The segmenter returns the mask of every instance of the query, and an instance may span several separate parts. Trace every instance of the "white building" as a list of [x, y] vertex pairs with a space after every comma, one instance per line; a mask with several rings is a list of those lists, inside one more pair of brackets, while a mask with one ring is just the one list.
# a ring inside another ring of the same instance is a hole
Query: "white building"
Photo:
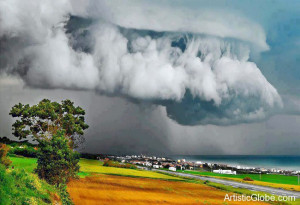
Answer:
[[225, 174], [229, 174], [236, 175], [236, 171], [228, 170], [224, 170], [220, 169], [218, 170], [213, 170], [213, 173]]
[[148, 162], [144, 162], [143, 165], [146, 166], [147, 166], [151, 167], [152, 165], [152, 163]]
[[169, 167], [169, 170], [172, 171], [176, 171], [176, 167]]
[[153, 168], [158, 169], [160, 168], [160, 165], [153, 165]]

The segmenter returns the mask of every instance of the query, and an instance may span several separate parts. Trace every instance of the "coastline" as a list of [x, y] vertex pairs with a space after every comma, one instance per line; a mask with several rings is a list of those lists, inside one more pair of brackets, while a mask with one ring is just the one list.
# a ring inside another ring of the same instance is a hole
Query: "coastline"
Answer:
[[296, 171], [300, 171], [300, 155], [169, 155], [167, 156], [174, 160], [181, 159], [185, 159], [191, 162], [195, 162], [199, 161], [203, 163], [210, 163], [223, 164], [236, 167], [239, 166], [242, 168], [255, 168], [274, 169], [279, 170]]

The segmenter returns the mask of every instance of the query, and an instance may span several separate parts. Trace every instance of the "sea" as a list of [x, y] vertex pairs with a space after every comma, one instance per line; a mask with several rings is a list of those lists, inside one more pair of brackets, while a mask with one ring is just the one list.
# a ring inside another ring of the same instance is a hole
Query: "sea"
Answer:
[[215, 163], [239, 166], [246, 167], [251, 167], [271, 169], [273, 168], [278, 169], [288, 170], [295, 171], [300, 171], [300, 155], [273, 155], [269, 156], [263, 155], [172, 155], [168, 157], [175, 160], [181, 159], [185, 159], [186, 161], [190, 161], [194, 162], [199, 161], [209, 163]]

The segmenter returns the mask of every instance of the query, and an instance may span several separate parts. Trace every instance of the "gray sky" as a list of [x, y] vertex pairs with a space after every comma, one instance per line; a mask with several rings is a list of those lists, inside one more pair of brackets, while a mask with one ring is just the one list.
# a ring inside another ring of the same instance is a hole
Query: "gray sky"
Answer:
[[83, 150], [95, 153], [142, 153], [165, 154], [291, 154], [298, 155], [299, 151], [300, 140], [299, 136], [300, 130], [300, 117], [295, 115], [277, 115], [263, 122], [228, 126], [205, 125], [191, 126], [183, 126], [168, 118], [163, 107], [150, 105], [137, 105], [118, 97], [109, 97], [98, 95], [91, 91], [81, 91], [33, 89], [27, 88], [20, 81], [12, 80], [6, 80], [0, 79], [0, 110], [1, 114], [0, 121], [0, 135], [11, 136], [11, 124], [14, 120], [8, 115], [10, 107], [19, 102], [28, 103], [33, 104], [44, 98], [59, 101], [66, 98], [73, 100], [78, 105], [82, 106], [87, 112], [87, 122], [90, 126], [85, 135], [86, 139]]

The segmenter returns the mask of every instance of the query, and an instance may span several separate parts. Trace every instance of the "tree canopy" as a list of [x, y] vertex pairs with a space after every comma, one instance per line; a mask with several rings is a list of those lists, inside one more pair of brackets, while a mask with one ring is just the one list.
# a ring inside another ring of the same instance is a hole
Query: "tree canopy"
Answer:
[[71, 148], [77, 147], [83, 138], [82, 137], [84, 130], [89, 127], [85, 122], [85, 111], [79, 106], [75, 107], [73, 102], [69, 100], [64, 100], [60, 103], [51, 101], [47, 99], [44, 99], [36, 105], [31, 106], [28, 104], [25, 105], [21, 103], [17, 104], [13, 106], [9, 114], [13, 117], [18, 118], [13, 125], [13, 134], [20, 139], [26, 138], [31, 135], [35, 141], [36, 140], [39, 142], [43, 140], [48, 140], [55, 134], [59, 131], [64, 131], [66, 137], [70, 139], [70, 144], [69, 144]]

